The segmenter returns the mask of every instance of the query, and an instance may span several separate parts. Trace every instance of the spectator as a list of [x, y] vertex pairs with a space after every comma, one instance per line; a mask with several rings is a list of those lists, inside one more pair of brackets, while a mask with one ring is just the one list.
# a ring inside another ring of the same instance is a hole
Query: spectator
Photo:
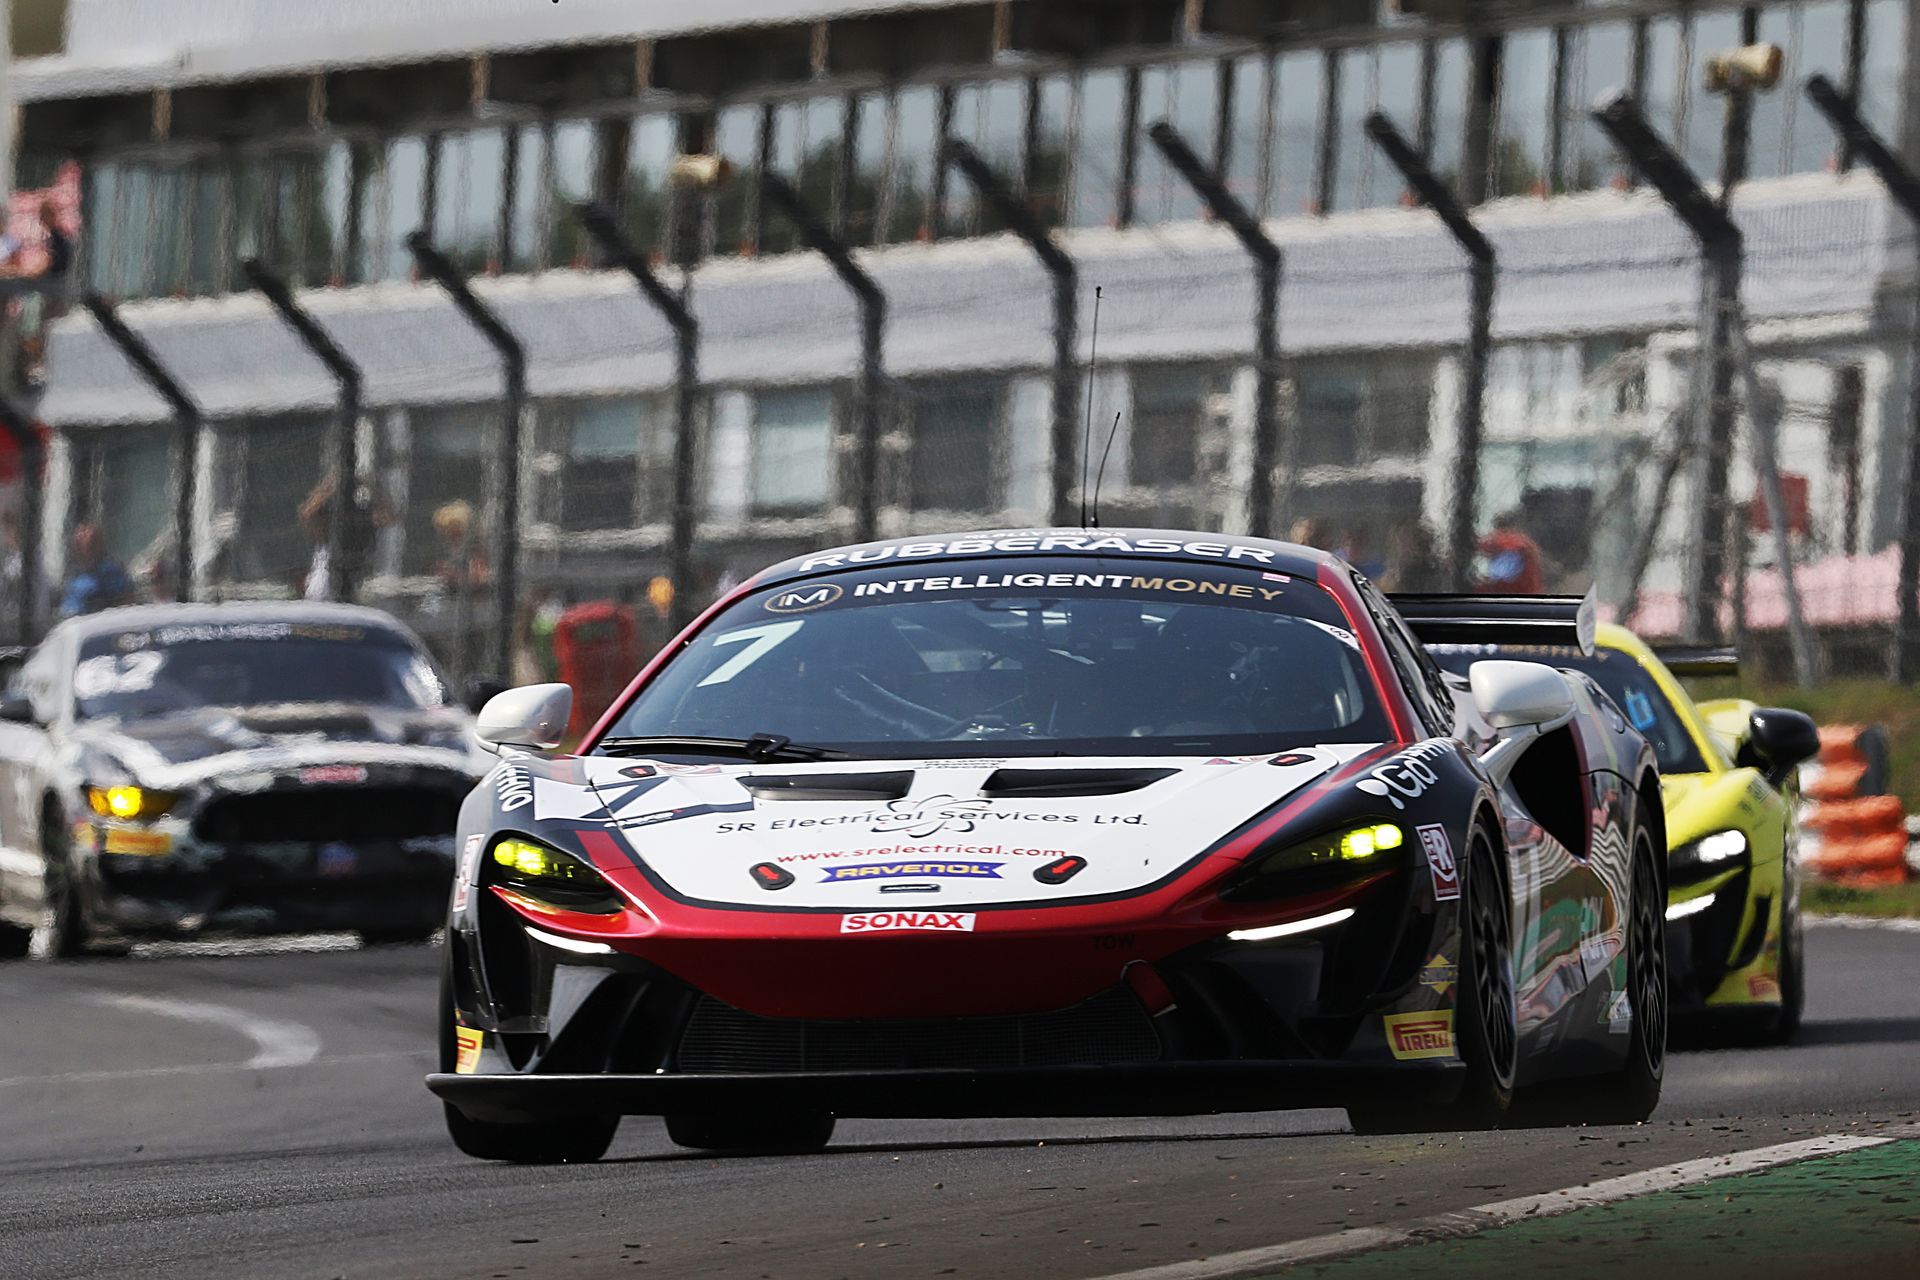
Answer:
[[472, 676], [471, 661], [477, 647], [474, 643], [474, 596], [490, 582], [490, 571], [485, 558], [472, 543], [473, 507], [464, 500], [453, 500], [434, 511], [433, 525], [442, 542], [443, 555], [433, 568], [452, 607], [452, 670], [457, 679]]
[[1478, 551], [1485, 560], [1485, 571], [1478, 589], [1493, 594], [1541, 594], [1545, 588], [1544, 557], [1538, 545], [1520, 526], [1520, 518], [1517, 512], [1510, 511], [1495, 518], [1493, 531], [1479, 542]]
[[72, 541], [74, 568], [65, 585], [60, 608], [61, 617], [74, 617], [129, 603], [134, 595], [134, 585], [124, 567], [108, 554], [100, 525], [84, 522], [76, 528]]

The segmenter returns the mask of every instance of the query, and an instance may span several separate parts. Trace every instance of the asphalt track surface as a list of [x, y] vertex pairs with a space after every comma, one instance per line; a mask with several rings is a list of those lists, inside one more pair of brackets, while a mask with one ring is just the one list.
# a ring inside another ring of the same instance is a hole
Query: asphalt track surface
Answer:
[[1920, 1120], [1920, 932], [1822, 927], [1810, 931], [1808, 1024], [1792, 1048], [1690, 1051], [1672, 1058], [1662, 1110], [1644, 1127], [1361, 1139], [1346, 1132], [1342, 1112], [1267, 1113], [1191, 1120], [848, 1122], [820, 1156], [716, 1158], [673, 1148], [657, 1120], [629, 1119], [606, 1163], [523, 1169], [471, 1161], [452, 1150], [421, 1076], [428, 1070], [437, 955], [427, 947], [9, 964], [0, 970], [0, 1276], [492, 1277], [629, 1275], [779, 1277], [1094, 1277], [1408, 1219], [1826, 1133], [1864, 1133]]

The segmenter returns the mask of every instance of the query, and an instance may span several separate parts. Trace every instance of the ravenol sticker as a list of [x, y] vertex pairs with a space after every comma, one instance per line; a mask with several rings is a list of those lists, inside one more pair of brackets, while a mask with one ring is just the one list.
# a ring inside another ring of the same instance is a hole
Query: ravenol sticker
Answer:
[[468, 903], [471, 887], [477, 876], [478, 866], [485, 838], [481, 833], [466, 837], [456, 879], [452, 908], [456, 912], [464, 909]]
[[1454, 1055], [1453, 1013], [1450, 1009], [1441, 1011], [1389, 1014], [1383, 1017], [1389, 1048], [1397, 1060], [1428, 1059], [1450, 1057]]
[[840, 933], [851, 934], [893, 931], [929, 931], [970, 932], [974, 930], [975, 917], [974, 913], [895, 911], [857, 914], [842, 916]]
[[1442, 953], [1438, 952], [1429, 957], [1419, 974], [1419, 983], [1444, 998], [1452, 990], [1457, 981], [1457, 966]]
[[1419, 825], [1416, 830], [1430, 870], [1434, 896], [1437, 901], [1457, 900], [1460, 896], [1460, 885], [1458, 868], [1445, 828], [1439, 824]]
[[304, 767], [298, 773], [299, 782], [308, 785], [331, 784], [359, 784], [367, 781], [369, 771], [364, 766], [352, 764], [330, 764]]
[[477, 1029], [457, 1025], [454, 1029], [456, 1041], [456, 1051], [455, 1074], [473, 1074], [477, 1070], [484, 1040], [484, 1033]]
[[833, 882], [900, 877], [970, 879], [998, 879], [1001, 863], [977, 861], [916, 861], [842, 865], [826, 868], [823, 882]]

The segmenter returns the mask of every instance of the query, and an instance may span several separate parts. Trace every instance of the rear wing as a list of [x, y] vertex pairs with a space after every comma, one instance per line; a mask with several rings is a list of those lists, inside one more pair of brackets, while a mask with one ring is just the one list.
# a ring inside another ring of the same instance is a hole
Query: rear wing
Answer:
[[1684, 646], [1668, 646], [1654, 648], [1654, 655], [1676, 676], [1700, 677], [1735, 676], [1739, 670], [1738, 650], [1728, 647]]
[[1450, 644], [1578, 648], [1582, 653], [1593, 653], [1597, 616], [1594, 596], [1394, 593], [1387, 596], [1419, 640], [1427, 645]]

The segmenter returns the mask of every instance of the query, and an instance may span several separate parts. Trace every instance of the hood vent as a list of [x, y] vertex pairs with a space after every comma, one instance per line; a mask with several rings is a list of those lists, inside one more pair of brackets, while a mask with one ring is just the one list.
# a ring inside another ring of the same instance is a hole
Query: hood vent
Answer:
[[790, 801], [864, 801], [900, 799], [908, 794], [914, 779], [912, 770], [883, 772], [815, 773], [742, 777], [739, 781], [757, 800]]
[[1167, 768], [1002, 768], [995, 771], [982, 786], [981, 794], [988, 798], [1030, 798], [1100, 796], [1129, 793], [1174, 775], [1178, 770]]

